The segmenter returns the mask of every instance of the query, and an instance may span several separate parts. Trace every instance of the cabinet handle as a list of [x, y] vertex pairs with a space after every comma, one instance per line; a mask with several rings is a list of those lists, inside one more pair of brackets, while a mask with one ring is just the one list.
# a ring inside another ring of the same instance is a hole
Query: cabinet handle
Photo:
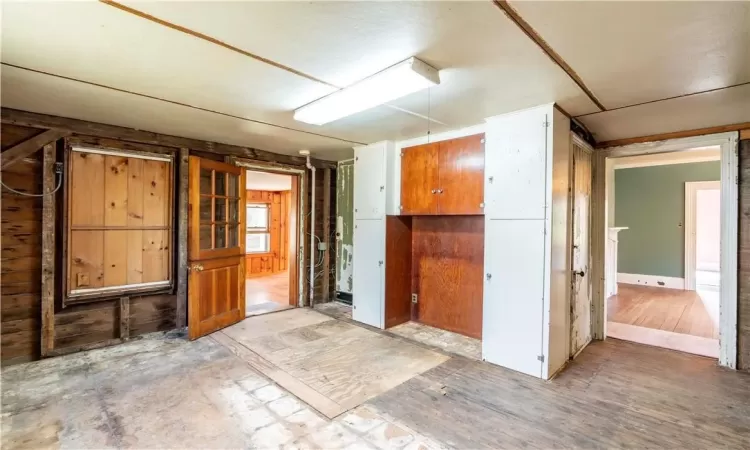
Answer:
[[433, 194], [437, 193], [437, 190], [436, 189], [432, 189], [431, 192]]
[[438, 194], [442, 194], [443, 192], [443, 190], [442, 189], [438, 189], [437, 192]]
[[378, 263], [380, 267], [381, 266], [383, 265], [383, 261], [379, 261]]

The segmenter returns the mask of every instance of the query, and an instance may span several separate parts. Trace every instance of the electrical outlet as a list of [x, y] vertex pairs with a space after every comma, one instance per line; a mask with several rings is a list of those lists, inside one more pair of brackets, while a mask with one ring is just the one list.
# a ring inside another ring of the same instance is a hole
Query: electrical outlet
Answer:
[[411, 296], [411, 300], [413, 304], [417, 304], [418, 302], [418, 295], [416, 293], [412, 293]]

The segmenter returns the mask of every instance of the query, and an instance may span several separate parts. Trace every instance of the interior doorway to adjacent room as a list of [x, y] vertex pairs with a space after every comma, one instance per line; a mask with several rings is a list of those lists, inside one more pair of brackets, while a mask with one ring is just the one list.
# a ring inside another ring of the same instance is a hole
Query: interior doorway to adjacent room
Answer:
[[640, 144], [606, 150], [602, 157], [604, 202], [596, 207], [604, 225], [603, 266], [604, 270], [603, 303], [595, 316], [604, 319], [600, 326], [594, 323], [593, 333], [720, 359], [720, 364], [734, 367], [736, 351], [736, 304], [736, 228], [730, 227], [737, 216], [735, 175], [737, 169], [736, 152], [736, 133], [716, 135]]
[[246, 170], [246, 234], [245, 239], [246, 315], [251, 316], [296, 307], [296, 295], [297, 277], [294, 269], [296, 257], [297, 212], [298, 185], [296, 176], [252, 170]]

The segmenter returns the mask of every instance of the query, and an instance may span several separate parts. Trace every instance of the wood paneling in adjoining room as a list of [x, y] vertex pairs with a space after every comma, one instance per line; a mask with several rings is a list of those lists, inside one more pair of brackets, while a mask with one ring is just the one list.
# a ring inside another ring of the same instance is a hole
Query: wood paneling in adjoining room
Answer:
[[412, 220], [412, 289], [418, 294], [417, 321], [435, 327], [481, 339], [482, 327], [484, 254], [484, 216], [460, 216], [440, 217], [414, 216]]
[[289, 252], [289, 234], [290, 196], [290, 191], [282, 191], [278, 192], [272, 191], [247, 190], [247, 203], [263, 203], [269, 205], [269, 230], [270, 238], [269, 251], [264, 253], [247, 253], [246, 258], [246, 277], [264, 276], [288, 270]]
[[439, 142], [439, 171], [438, 198], [440, 214], [484, 214], [484, 134], [478, 134]]
[[409, 321], [411, 317], [412, 269], [412, 218], [407, 216], [386, 216], [386, 240], [385, 259], [387, 263], [385, 267], [385, 329]]
[[[42, 199], [38, 197], [26, 197], [11, 192], [3, 187], [1, 217], [2, 223], [0, 272], [0, 318], [1, 322], [0, 355], [3, 365], [27, 361], [39, 358], [40, 351], [41, 305], [41, 237]], [[41, 151], [4, 169], [1, 174], [3, 183], [16, 190], [38, 195], [41, 191], [42, 166], [40, 161]], [[3, 126], [0, 136], [3, 151], [39, 133], [38, 129], [13, 126]]]

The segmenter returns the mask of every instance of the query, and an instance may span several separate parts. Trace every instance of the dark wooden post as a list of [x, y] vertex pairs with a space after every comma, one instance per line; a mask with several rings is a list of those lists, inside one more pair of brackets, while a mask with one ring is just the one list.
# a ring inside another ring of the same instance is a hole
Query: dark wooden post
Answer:
[[[55, 236], [56, 194], [42, 196], [42, 259], [41, 264], [42, 268], [41, 291], [41, 324], [42, 328], [41, 339], [41, 357], [49, 356], [54, 349], [55, 334], [54, 311], [55, 277]], [[42, 192], [46, 194], [53, 192], [56, 186], [55, 164], [56, 160], [56, 143], [52, 142], [43, 146]]]
[[331, 216], [330, 212], [331, 206], [331, 169], [324, 169], [323, 192], [323, 209], [322, 213], [323, 225], [323, 234], [320, 239], [327, 245], [323, 256], [322, 275], [322, 283], [323, 301], [330, 301], [330, 256]]
[[179, 152], [178, 165], [178, 171], [177, 196], [178, 200], [177, 209], [178, 213], [177, 236], [177, 261], [176, 266], [177, 294], [176, 317], [176, 327], [181, 328], [187, 326], [187, 295], [188, 275], [187, 271], [188, 263], [188, 190], [189, 150], [186, 148], [181, 148]]

